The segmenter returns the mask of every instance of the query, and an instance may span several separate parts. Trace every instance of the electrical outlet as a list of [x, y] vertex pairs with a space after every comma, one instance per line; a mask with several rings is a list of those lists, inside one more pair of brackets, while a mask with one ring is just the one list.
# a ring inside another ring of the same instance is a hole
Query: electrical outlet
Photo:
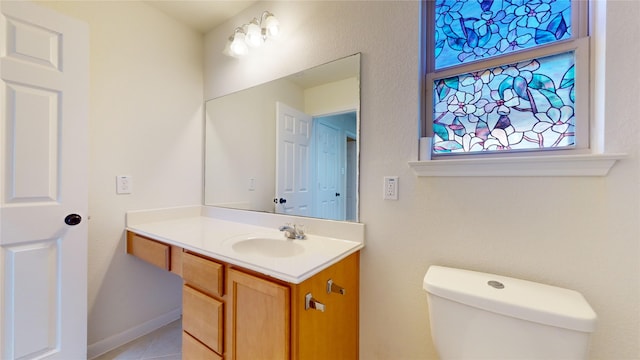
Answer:
[[132, 194], [133, 192], [133, 180], [132, 176], [126, 175], [119, 175], [121, 176], [116, 176], [116, 193], [119, 194]]
[[383, 199], [388, 200], [398, 200], [398, 176], [384, 176], [384, 180]]

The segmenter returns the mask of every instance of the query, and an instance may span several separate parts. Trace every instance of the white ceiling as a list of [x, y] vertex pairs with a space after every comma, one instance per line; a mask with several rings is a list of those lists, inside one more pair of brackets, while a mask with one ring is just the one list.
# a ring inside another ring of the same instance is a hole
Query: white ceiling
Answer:
[[147, 0], [146, 3], [157, 8], [171, 17], [203, 33], [207, 32], [234, 16], [258, 1], [254, 0], [156, 0]]

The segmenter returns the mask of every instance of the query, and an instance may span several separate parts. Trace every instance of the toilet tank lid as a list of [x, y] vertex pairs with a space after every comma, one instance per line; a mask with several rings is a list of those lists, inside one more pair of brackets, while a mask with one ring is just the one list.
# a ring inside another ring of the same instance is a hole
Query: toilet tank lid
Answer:
[[558, 327], [585, 332], [591, 332], [595, 331], [596, 314], [581, 294], [573, 290], [497, 275], [440, 266], [431, 266], [424, 277], [423, 286], [428, 293], [473, 307], [512, 317]]

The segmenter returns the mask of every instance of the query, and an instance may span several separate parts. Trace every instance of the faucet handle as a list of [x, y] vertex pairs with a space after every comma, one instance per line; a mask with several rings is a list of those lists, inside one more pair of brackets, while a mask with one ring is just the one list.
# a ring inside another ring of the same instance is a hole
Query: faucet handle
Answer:
[[305, 225], [303, 224], [294, 224], [295, 238], [298, 239], [305, 239], [306, 237], [305, 232], [304, 234]]
[[288, 224], [284, 225], [279, 227], [279, 231], [285, 232], [284, 233], [286, 238], [290, 239], [294, 239], [296, 235], [295, 233], [296, 233], [295, 229], [293, 228]]
[[291, 227], [291, 223], [288, 223], [284, 225], [279, 227], [279, 231], [283, 231], [288, 239], [305, 239], [306, 237], [304, 233], [304, 225], [298, 225], [294, 224]]

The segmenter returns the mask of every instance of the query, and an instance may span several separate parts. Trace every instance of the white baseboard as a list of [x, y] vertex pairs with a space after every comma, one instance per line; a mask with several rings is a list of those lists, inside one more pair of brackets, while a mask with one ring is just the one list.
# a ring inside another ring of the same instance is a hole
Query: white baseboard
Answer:
[[88, 345], [87, 352], [88, 359], [93, 359], [101, 355], [132, 341], [153, 331], [178, 319], [181, 317], [181, 307], [180, 307], [158, 317], [141, 324], [117, 334], [92, 344]]

